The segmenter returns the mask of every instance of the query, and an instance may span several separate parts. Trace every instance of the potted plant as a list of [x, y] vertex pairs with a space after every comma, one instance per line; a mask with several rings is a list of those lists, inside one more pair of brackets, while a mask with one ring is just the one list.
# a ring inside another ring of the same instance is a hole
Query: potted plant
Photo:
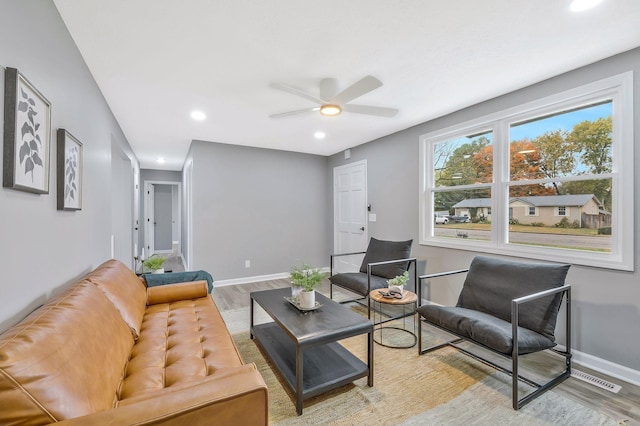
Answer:
[[166, 260], [162, 257], [157, 255], [153, 255], [148, 259], [143, 262], [143, 265], [146, 271], [151, 271], [151, 273], [164, 273], [163, 265]]
[[315, 307], [315, 290], [321, 283], [325, 275], [318, 269], [303, 263], [300, 267], [293, 267], [290, 273], [290, 279], [293, 285], [292, 290], [293, 295], [295, 298], [296, 288], [298, 288], [299, 294], [299, 303], [300, 307], [309, 309]]
[[403, 295], [403, 289], [407, 282], [409, 278], [409, 272], [405, 271], [402, 275], [397, 276], [387, 281], [389, 290], [389, 292], [397, 292]]

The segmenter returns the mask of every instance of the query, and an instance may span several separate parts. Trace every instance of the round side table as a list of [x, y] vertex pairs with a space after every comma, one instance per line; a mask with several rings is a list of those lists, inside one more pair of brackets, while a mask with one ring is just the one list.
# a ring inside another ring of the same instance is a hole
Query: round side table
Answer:
[[[415, 314], [417, 307], [417, 295], [411, 291], [403, 290], [402, 299], [385, 297], [381, 292], [389, 291], [386, 289], [378, 289], [370, 292], [369, 297], [373, 303], [374, 341], [379, 344], [386, 347], [405, 349], [414, 347], [417, 343], [416, 326], [416, 319]], [[405, 345], [396, 345], [387, 343], [383, 343], [383, 330], [391, 331], [395, 333], [400, 332], [409, 334], [412, 338], [413, 342]], [[382, 304], [401, 306], [403, 311], [402, 316], [394, 317], [384, 320], [382, 318]], [[383, 324], [390, 321], [398, 320], [402, 319], [402, 328], [395, 326], [384, 326]], [[412, 316], [413, 327], [413, 331], [407, 329], [406, 318]], [[379, 321], [376, 323], [376, 312], [379, 316]]]

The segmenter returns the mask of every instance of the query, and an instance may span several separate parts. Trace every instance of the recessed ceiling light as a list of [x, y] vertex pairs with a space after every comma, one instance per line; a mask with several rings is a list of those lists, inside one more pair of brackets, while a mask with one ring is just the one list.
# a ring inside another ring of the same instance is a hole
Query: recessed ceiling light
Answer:
[[323, 139], [327, 136], [326, 135], [325, 133], [321, 131], [318, 131], [314, 133], [314, 137], [317, 139]]
[[570, 10], [576, 12], [584, 11], [592, 8], [596, 6], [602, 2], [602, 0], [573, 0], [570, 5]]
[[198, 121], [202, 121], [202, 120], [206, 119], [206, 115], [201, 111], [193, 111], [191, 114], [191, 118]]
[[161, 164], [165, 163], [165, 159], [162, 157], [158, 157], [157, 159], [157, 163]]

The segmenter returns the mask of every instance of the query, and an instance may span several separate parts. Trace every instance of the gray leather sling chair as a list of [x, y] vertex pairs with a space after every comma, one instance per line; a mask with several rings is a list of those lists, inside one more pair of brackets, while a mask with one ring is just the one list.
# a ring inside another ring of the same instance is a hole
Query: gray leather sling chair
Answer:
[[[570, 265], [514, 262], [479, 256], [474, 258], [468, 270], [460, 270], [420, 276], [420, 284], [418, 288], [418, 300], [421, 305], [417, 310], [420, 316], [419, 327], [419, 355], [449, 345], [512, 376], [512, 406], [517, 410], [541, 394], [569, 377], [571, 372], [571, 286], [563, 284]], [[565, 357], [565, 370], [542, 385], [518, 374], [518, 361], [520, 356], [541, 351], [549, 349]], [[456, 306], [450, 307], [432, 304], [422, 304], [422, 287], [425, 280], [465, 272], [468, 272]], [[464, 340], [469, 341], [504, 357], [510, 358], [512, 362], [511, 372], [454, 344]], [[459, 337], [445, 343], [422, 349], [422, 321]], [[566, 351], [555, 349], [556, 344], [554, 335], [558, 313], [564, 296], [566, 303]], [[518, 378], [536, 389], [519, 399]]]
[[[417, 286], [416, 258], [410, 258], [412, 240], [402, 241], [388, 241], [371, 238], [366, 252], [361, 252], [338, 254], [331, 254], [330, 259], [330, 298], [333, 299], [333, 286], [336, 285], [357, 294], [362, 298], [367, 298], [368, 319], [371, 318], [370, 300], [368, 296], [371, 291], [387, 287], [387, 280], [403, 274], [413, 264], [413, 288], [406, 288], [413, 291]], [[365, 254], [359, 272], [352, 272], [333, 274], [334, 258], [341, 256], [349, 256], [358, 254]], [[343, 304], [354, 299], [342, 302]]]

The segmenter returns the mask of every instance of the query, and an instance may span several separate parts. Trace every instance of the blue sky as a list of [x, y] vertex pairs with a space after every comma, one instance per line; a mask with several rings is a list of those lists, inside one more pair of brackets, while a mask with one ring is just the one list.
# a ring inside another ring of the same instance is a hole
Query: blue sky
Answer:
[[587, 120], [592, 121], [612, 115], [612, 102], [594, 106], [562, 114], [512, 127], [510, 133], [512, 141], [527, 138], [532, 139], [543, 134], [548, 131], [560, 129], [565, 130], [570, 132], [577, 123]]

